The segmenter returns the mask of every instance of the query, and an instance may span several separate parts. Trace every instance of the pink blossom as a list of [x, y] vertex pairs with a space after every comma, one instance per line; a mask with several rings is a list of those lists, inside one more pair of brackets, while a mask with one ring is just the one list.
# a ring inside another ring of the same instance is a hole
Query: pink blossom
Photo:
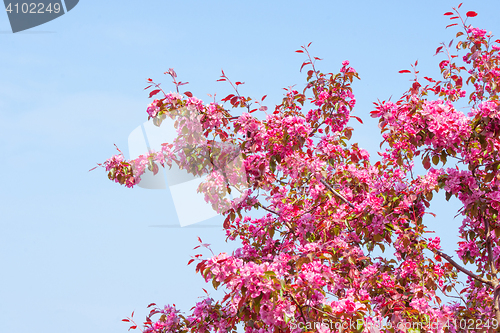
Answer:
[[471, 35], [475, 38], [483, 38], [486, 34], [486, 30], [479, 29], [477, 28], [472, 28], [472, 27], [468, 29], [467, 32], [468, 33], [473, 34]]
[[428, 248], [431, 250], [435, 250], [433, 249], [440, 250], [441, 248], [440, 241], [440, 237], [437, 237], [433, 238], [429, 238]]

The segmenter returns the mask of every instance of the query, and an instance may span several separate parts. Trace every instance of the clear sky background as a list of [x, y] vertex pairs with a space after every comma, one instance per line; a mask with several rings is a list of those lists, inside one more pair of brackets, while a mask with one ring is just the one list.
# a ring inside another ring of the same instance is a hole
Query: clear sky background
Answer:
[[[147, 120], [146, 107], [151, 101], [144, 90], [148, 76], [161, 83], [166, 92], [175, 89], [163, 72], [173, 66], [181, 81], [191, 82], [184, 88], [209, 103], [208, 92], [222, 98], [232, 91], [228, 83], [216, 82], [222, 68], [232, 80], [245, 81], [240, 93], [257, 99], [267, 94], [266, 105], [272, 107], [281, 100], [284, 88], [295, 84], [302, 90], [306, 74], [298, 72], [305, 56], [293, 52], [311, 41], [311, 54], [325, 59], [317, 64], [323, 72], [337, 72], [343, 60], [349, 60], [362, 79], [353, 84], [357, 102], [354, 114], [362, 118], [365, 125], [352, 124], [356, 129], [353, 138], [375, 158], [381, 137], [375, 120], [369, 117], [373, 101], [398, 98], [408, 87], [411, 76], [397, 73], [418, 60], [421, 76], [438, 76], [440, 56], [432, 57], [440, 42], [449, 42], [459, 29], [445, 28], [451, 22], [442, 14], [458, 5], [459, 1], [317, 1], [309, 3], [302, 1], [108, 1], [82, 0], [71, 12], [55, 20], [24, 32], [12, 34], [6, 13], [0, 13], [0, 169], [3, 178], [0, 187], [0, 330], [6, 332], [108, 332], [125, 332], [129, 327], [120, 321], [135, 310], [137, 319], [143, 321], [151, 301], [160, 305], [172, 303], [187, 311], [203, 293], [204, 282], [187, 263], [199, 236], [217, 252], [234, 250], [238, 244], [225, 242], [221, 218], [214, 218], [193, 228], [180, 228], [168, 190], [128, 189], [108, 180], [103, 169], [87, 171], [115, 154], [115, 143], [126, 153], [129, 132]], [[459, 207], [456, 202], [440, 199], [430, 207], [438, 216], [428, 222], [443, 239], [445, 250], [455, 256], [459, 219], [452, 219]], [[499, 1], [464, 2], [462, 11], [475, 10], [479, 15], [470, 22], [474, 25], [500, 35]], [[169, 225], [161, 228], [152, 225]]]

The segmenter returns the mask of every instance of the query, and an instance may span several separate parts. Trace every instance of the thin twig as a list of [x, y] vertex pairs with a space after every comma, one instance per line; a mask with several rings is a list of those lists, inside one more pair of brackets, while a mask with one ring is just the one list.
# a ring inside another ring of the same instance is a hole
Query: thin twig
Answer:
[[301, 306], [300, 305], [291, 293], [288, 293], [288, 297], [289, 295], [293, 301], [297, 306], [298, 307], [302, 318], [305, 324], [307, 321], [304, 314]]
[[465, 300], [461, 295], [456, 289], [454, 285], [452, 287], [457, 294], [458, 296], [459, 294], [458, 298], [459, 298], [463, 301], [465, 306], [467, 306], [467, 302]]
[[351, 203], [344, 197], [330, 186], [327, 182], [322, 179], [319, 181], [326, 187], [334, 194], [353, 209], [355, 209], [355, 206]]
[[286, 220], [277, 212], [270, 209], [266, 207], [259, 202], [257, 202], [258, 205], [265, 210], [276, 215], [284, 220], [286, 226], [291, 230], [292, 230], [292, 225]]

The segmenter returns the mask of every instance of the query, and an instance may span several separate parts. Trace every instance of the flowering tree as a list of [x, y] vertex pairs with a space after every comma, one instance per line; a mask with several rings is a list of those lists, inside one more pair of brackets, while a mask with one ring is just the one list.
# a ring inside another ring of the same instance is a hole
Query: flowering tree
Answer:
[[[216, 210], [224, 201], [224, 228], [229, 240], [240, 239], [243, 245], [232, 254], [221, 253], [204, 260], [200, 254], [193, 257], [198, 272], [216, 288], [224, 288], [225, 296], [220, 301], [207, 297], [192, 308], [190, 314], [182, 314], [173, 306], [157, 307], [153, 303], [142, 332], [180, 332], [235, 331], [238, 324], [243, 324], [246, 332], [299, 332], [312, 330], [324, 332], [494, 332], [500, 324], [500, 288], [497, 276], [500, 265], [500, 226], [498, 215], [500, 208], [500, 103], [497, 96], [500, 91], [500, 40], [493, 41], [491, 35], [466, 23], [476, 12], [468, 12], [462, 18], [457, 7], [445, 14], [463, 27], [456, 49], [464, 53], [463, 62], [451, 51], [452, 43], [440, 46], [435, 53], [446, 57], [439, 65], [443, 79], [419, 78], [416, 64], [400, 73], [412, 73], [416, 76], [408, 91], [396, 102], [377, 102], [370, 116], [378, 118], [384, 141], [389, 147], [379, 154], [382, 159], [372, 165], [367, 151], [350, 142], [352, 131], [349, 120], [362, 121], [351, 113], [356, 102], [350, 85], [359, 75], [345, 60], [338, 74], [323, 73], [314, 66], [318, 58], [311, 56], [306, 45], [297, 51], [308, 57], [301, 67], [309, 67], [304, 91], [288, 89], [281, 103], [268, 115], [266, 106], [252, 109], [252, 99], [241, 95], [238, 90], [239, 82], [232, 83], [223, 72], [220, 81], [228, 81], [236, 92], [221, 100], [231, 107], [215, 102], [205, 105], [188, 91], [180, 96], [176, 73], [172, 69], [167, 72], [173, 79], [178, 93], [166, 93], [150, 79], [151, 97], [162, 92], [164, 97], [153, 101], [146, 111], [158, 127], [166, 117], [176, 117], [177, 139], [172, 143], [165, 143], [162, 149], [127, 162], [120, 153], [103, 163], [110, 179], [132, 188], [147, 168], [155, 174], [161, 166], [176, 164], [194, 174], [207, 173], [214, 164], [212, 156], [218, 155], [219, 170], [232, 159], [230, 146], [242, 154], [246, 180], [237, 179], [242, 170], [211, 174], [199, 189]], [[427, 238], [429, 231], [423, 220], [434, 194], [443, 189], [447, 200], [454, 195], [462, 202], [458, 261], [442, 251], [439, 237]], [[453, 104], [466, 96], [464, 81], [474, 87], [469, 97], [470, 112], [466, 115], [456, 109]], [[375, 256], [372, 250], [394, 248], [394, 260]], [[266, 214], [262, 219], [243, 216], [252, 209], [263, 209]], [[414, 161], [421, 162], [426, 171], [423, 175], [414, 175]], [[239, 200], [228, 201], [226, 193], [237, 190], [241, 195]], [[458, 288], [458, 274], [466, 274], [466, 288]], [[457, 302], [442, 302], [440, 294], [456, 297]], [[257, 111], [267, 113], [265, 120], [259, 120], [251, 114]], [[234, 117], [232, 109], [244, 109], [244, 114]], [[476, 266], [476, 273], [464, 267], [467, 262]], [[132, 317], [124, 320], [133, 324], [131, 328], [138, 328]], [[265, 96], [254, 103], [261, 105]]]

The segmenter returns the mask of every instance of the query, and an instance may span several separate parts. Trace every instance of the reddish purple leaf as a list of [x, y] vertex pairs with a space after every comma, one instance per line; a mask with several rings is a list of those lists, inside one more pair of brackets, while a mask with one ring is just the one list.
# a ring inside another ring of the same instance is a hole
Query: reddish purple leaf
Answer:
[[158, 89], [151, 91], [149, 95], [149, 99], [150, 98], [160, 92], [160, 90]]
[[361, 120], [362, 119], [356, 116], [351, 115], [350, 117], [351, 117], [357, 120], [362, 124], [363, 124], [363, 121]]

